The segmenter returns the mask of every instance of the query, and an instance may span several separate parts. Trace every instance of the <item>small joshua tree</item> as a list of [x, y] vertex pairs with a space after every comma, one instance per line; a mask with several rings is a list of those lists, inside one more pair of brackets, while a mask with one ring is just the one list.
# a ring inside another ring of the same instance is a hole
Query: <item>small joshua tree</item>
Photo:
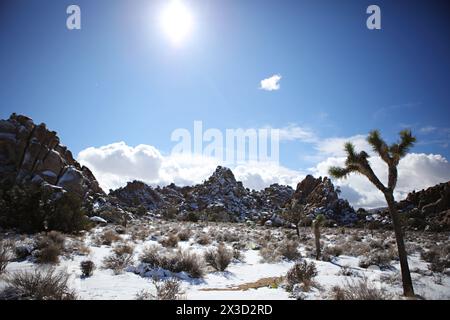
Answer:
[[313, 221], [312, 225], [315, 238], [316, 252], [316, 260], [319, 260], [320, 258], [321, 253], [320, 238], [320, 227], [324, 221], [324, 216], [321, 214], [319, 214]]
[[404, 296], [414, 296], [414, 292], [403, 238], [403, 234], [394, 198], [394, 190], [396, 186], [398, 176], [397, 167], [401, 158], [403, 158], [416, 141], [416, 138], [412, 135], [410, 130], [404, 130], [400, 132], [400, 141], [389, 146], [386, 143], [381, 137], [379, 131], [375, 130], [369, 133], [367, 140], [374, 150], [388, 166], [388, 186], [384, 185], [375, 174], [370, 165], [368, 160], [369, 156], [365, 151], [356, 152], [353, 144], [349, 142], [345, 144], [345, 149], [347, 156], [344, 168], [336, 167], [331, 167], [329, 170], [330, 175], [336, 178], [345, 178], [351, 173], [355, 172], [366, 176], [383, 194], [387, 202], [392, 221], [396, 239], [401, 268]]
[[296, 200], [293, 200], [293, 201], [288, 207], [283, 210], [282, 215], [281, 215], [283, 219], [290, 223], [294, 225], [296, 230], [297, 236], [300, 237], [300, 233], [299, 229], [300, 225], [305, 218], [305, 212], [304, 205], [300, 203]]

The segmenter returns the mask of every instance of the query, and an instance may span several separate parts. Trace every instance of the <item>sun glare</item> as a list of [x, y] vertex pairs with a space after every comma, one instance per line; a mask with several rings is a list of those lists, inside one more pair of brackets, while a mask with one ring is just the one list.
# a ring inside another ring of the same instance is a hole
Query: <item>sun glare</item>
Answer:
[[192, 29], [193, 23], [193, 19], [191, 13], [181, 0], [170, 0], [170, 3], [164, 8], [160, 18], [161, 25], [164, 32], [170, 40], [174, 45], [180, 45], [187, 37], [190, 33]]

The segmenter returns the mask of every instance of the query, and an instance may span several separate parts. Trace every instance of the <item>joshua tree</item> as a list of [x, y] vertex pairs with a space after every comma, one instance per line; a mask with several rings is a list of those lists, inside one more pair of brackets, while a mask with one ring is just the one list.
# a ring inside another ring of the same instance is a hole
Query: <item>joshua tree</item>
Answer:
[[316, 252], [316, 260], [319, 260], [320, 258], [321, 253], [320, 238], [320, 227], [322, 224], [324, 220], [324, 216], [322, 214], [318, 214], [314, 220], [313, 219], [312, 225], [315, 238]]
[[365, 176], [383, 193], [387, 203], [391, 217], [396, 239], [398, 250], [401, 268], [404, 296], [414, 296], [414, 292], [403, 238], [403, 234], [394, 198], [394, 190], [396, 186], [398, 174], [397, 169], [400, 159], [404, 157], [417, 140], [412, 134], [410, 130], [404, 130], [400, 132], [400, 141], [389, 146], [386, 143], [381, 137], [379, 131], [375, 130], [369, 133], [367, 140], [374, 150], [388, 166], [388, 185], [386, 186], [377, 178], [368, 161], [369, 155], [364, 151], [357, 153], [353, 144], [349, 142], [345, 144], [345, 149], [347, 156], [344, 168], [336, 167], [331, 167], [329, 170], [330, 175], [336, 178], [345, 178], [351, 173], [355, 172]]
[[294, 201], [285, 209], [283, 211], [281, 215], [283, 219], [290, 223], [294, 225], [296, 230], [297, 235], [299, 238], [300, 234], [299, 227], [302, 221], [304, 221], [305, 217], [305, 212], [304, 205], [300, 203], [296, 200], [292, 200]]

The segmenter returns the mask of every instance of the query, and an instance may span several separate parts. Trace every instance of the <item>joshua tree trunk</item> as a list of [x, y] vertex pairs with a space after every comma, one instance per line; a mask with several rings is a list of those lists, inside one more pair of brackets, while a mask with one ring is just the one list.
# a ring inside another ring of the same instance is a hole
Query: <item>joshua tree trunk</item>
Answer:
[[295, 225], [297, 237], [300, 237], [299, 224], [301, 223], [299, 223], [295, 224]]
[[315, 239], [316, 251], [316, 260], [319, 260], [320, 258], [321, 253], [320, 242], [320, 233], [319, 224], [318, 222], [314, 222], [313, 225]]
[[386, 199], [391, 217], [397, 244], [398, 251], [401, 269], [403, 288], [405, 296], [414, 297], [414, 291], [411, 277], [407, 257], [407, 255], [404, 242], [402, 229], [394, 199], [393, 193], [387, 190], [384, 194]]

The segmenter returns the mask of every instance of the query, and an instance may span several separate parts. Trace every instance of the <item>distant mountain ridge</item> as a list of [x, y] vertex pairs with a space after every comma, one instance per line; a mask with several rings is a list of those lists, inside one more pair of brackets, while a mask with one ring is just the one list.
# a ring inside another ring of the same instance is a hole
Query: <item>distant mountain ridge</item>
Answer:
[[197, 212], [205, 218], [212, 215], [216, 219], [227, 221], [260, 220], [270, 221], [270, 224], [282, 224], [278, 216], [286, 205], [295, 199], [300, 199], [306, 203], [307, 214], [313, 217], [320, 213], [324, 214], [328, 219], [338, 224], [351, 224], [357, 221], [356, 213], [346, 200], [340, 199], [331, 181], [327, 178], [315, 178], [310, 175], [300, 182], [295, 190], [288, 186], [274, 184], [260, 191], [246, 189], [241, 182], [236, 180], [232, 171], [228, 168], [218, 166], [212, 175], [203, 183], [188, 187], [178, 187], [173, 184], [165, 187], [158, 187], [154, 188], [138, 181], [129, 182], [126, 186], [110, 192], [110, 196], [116, 198], [120, 204], [126, 207], [131, 207], [142, 204], [148, 210], [164, 214], [169, 210], [181, 218]]

